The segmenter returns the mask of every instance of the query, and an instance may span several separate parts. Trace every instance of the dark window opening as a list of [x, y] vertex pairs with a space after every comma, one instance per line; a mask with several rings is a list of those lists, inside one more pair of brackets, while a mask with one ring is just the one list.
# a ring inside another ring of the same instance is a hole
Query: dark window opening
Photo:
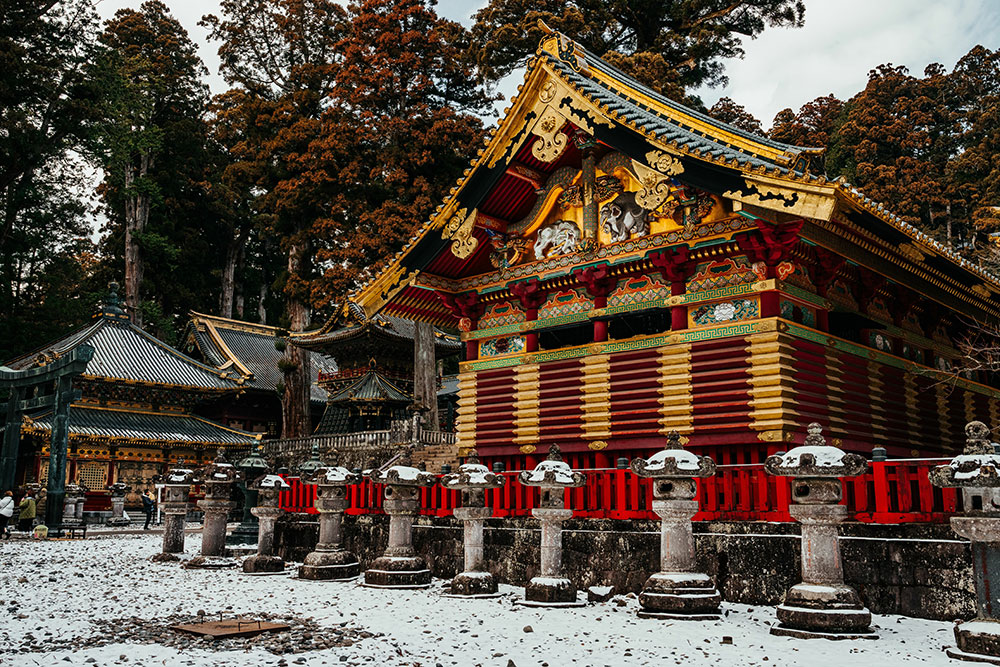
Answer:
[[622, 315], [608, 320], [608, 336], [613, 340], [629, 338], [636, 336], [653, 335], [670, 330], [671, 324], [670, 311], [665, 309], [657, 309]]
[[593, 325], [589, 321], [578, 324], [539, 332], [538, 341], [540, 349], [547, 350], [583, 345], [593, 342]]

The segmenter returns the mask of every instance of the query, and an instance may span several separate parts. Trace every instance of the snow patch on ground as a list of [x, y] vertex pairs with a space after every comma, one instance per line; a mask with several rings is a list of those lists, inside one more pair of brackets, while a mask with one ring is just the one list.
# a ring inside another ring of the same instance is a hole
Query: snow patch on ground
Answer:
[[[767, 634], [775, 619], [775, 608], [723, 603], [721, 620], [696, 622], [638, 619], [635, 596], [616, 597], [625, 604], [599, 603], [572, 609], [515, 608], [514, 601], [523, 597], [523, 589], [500, 585], [500, 598], [467, 600], [441, 597], [444, 582], [437, 581], [431, 589], [408, 591], [365, 588], [353, 583], [318, 582], [281, 577], [249, 577], [236, 570], [182, 570], [177, 563], [150, 563], [148, 557], [159, 551], [160, 535], [136, 535], [67, 541], [9, 541], [0, 543], [0, 664], [21, 667], [72, 665], [167, 667], [277, 666], [283, 658], [287, 665], [470, 666], [537, 666], [666, 665], [747, 667], [754, 665], [841, 667], [846, 664], [954, 666], [941, 649], [953, 644], [952, 623], [876, 615], [879, 641], [804, 640]], [[85, 638], [97, 636], [91, 619], [156, 618], [196, 612], [229, 617], [265, 613], [311, 618], [323, 627], [345, 626], [376, 634], [351, 646], [277, 656], [258, 648], [221, 652], [195, 648], [178, 650], [157, 644], [121, 643], [104, 646], [89, 645]], [[26, 647], [79, 636], [84, 639], [75, 650], [24, 651]], [[197, 553], [201, 536], [187, 535], [187, 554]], [[723, 637], [732, 637], [732, 644], [722, 644]]]

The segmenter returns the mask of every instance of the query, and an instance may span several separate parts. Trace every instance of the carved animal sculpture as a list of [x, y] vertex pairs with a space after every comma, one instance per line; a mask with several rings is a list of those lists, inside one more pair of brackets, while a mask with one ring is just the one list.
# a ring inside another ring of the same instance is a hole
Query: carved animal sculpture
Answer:
[[600, 214], [600, 221], [604, 232], [610, 236], [612, 242], [623, 241], [635, 236], [642, 236], [649, 233], [649, 224], [646, 211], [635, 202], [635, 192], [622, 192], [602, 207]]
[[580, 231], [576, 223], [566, 220], [561, 220], [540, 229], [533, 247], [536, 261], [552, 256], [572, 253], [580, 242]]

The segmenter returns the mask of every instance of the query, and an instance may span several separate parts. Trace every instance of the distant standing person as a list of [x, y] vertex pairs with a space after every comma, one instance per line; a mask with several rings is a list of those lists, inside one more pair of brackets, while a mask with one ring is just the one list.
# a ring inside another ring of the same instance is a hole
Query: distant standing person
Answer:
[[27, 532], [31, 531], [34, 520], [36, 516], [36, 502], [31, 492], [27, 492], [18, 505], [19, 514], [18, 517], [18, 531]]
[[155, 502], [150, 491], [146, 490], [142, 496], [143, 511], [145, 514], [145, 521], [144, 530], [148, 530], [152, 519], [153, 511], [155, 506]]
[[0, 500], [0, 539], [4, 539], [8, 538], [7, 528], [9, 520], [12, 518], [15, 506], [12, 491], [7, 491]]

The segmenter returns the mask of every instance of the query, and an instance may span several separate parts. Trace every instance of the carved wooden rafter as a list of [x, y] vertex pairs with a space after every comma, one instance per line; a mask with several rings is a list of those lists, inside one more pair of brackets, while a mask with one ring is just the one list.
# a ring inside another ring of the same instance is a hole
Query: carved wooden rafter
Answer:
[[859, 267], [857, 280], [853, 286], [853, 294], [862, 312], [866, 312], [868, 308], [878, 293], [885, 285], [887, 280], [886, 277], [867, 269]]
[[696, 263], [691, 259], [689, 246], [680, 246], [674, 249], [669, 248], [649, 255], [649, 259], [652, 265], [658, 269], [665, 278], [673, 283], [683, 283], [693, 273]]
[[846, 262], [845, 258], [824, 248], [816, 247], [816, 262], [809, 266], [810, 278], [820, 296], [826, 296], [829, 288]]
[[781, 263], [789, 260], [797, 240], [804, 221], [802, 219], [778, 225], [757, 219], [758, 233], [751, 233], [737, 238], [741, 251], [745, 252], [752, 262], [762, 262], [769, 267], [774, 267]]
[[589, 294], [596, 299], [606, 297], [612, 293], [617, 286], [618, 281], [617, 277], [611, 276], [607, 266], [599, 266], [597, 267], [577, 268], [572, 274], [577, 281], [586, 288]]
[[519, 300], [522, 307], [526, 310], [537, 310], [540, 306], [544, 304], [548, 291], [544, 288], [539, 280], [534, 279], [528, 281], [520, 282], [510, 285], [509, 290]]

